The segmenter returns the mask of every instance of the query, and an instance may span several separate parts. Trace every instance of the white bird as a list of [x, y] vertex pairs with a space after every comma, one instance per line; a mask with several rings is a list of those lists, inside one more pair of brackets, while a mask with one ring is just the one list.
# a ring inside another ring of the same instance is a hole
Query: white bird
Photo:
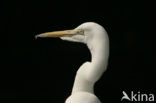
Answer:
[[91, 53], [91, 62], [88, 61], [84, 63], [83, 64], [77, 71], [74, 83], [71, 95], [66, 99], [65, 103], [101, 103], [97, 96], [94, 93], [94, 84], [99, 80], [102, 75], [105, 70], [106, 72], [108, 62], [109, 52], [109, 39], [107, 33], [104, 28], [100, 25], [96, 23], [92, 22], [87, 22], [82, 24], [76, 28], [72, 30], [68, 30], [51, 32], [42, 33], [42, 34], [35, 36], [38, 37], [59, 37], [63, 40], [71, 41], [75, 42], [79, 42], [83, 43], [87, 45]]

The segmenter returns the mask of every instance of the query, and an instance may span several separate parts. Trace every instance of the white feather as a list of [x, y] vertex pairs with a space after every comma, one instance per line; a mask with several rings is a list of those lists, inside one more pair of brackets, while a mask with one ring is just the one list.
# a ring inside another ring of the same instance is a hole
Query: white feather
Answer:
[[77, 42], [85, 43], [88, 47], [91, 53], [92, 57], [91, 62], [85, 62], [79, 69], [75, 78], [74, 85], [73, 87], [71, 96], [68, 97], [65, 103], [100, 103], [100, 100], [95, 96], [94, 91], [94, 86], [95, 82], [99, 80], [103, 73], [106, 69], [108, 61], [109, 51], [109, 41], [108, 36], [104, 28], [98, 24], [96, 23], [91, 22], [87, 22], [87, 23], [82, 24], [75, 29], [80, 29], [84, 30], [84, 35], [76, 35], [65, 37], [61, 37], [61, 39], [70, 41]]

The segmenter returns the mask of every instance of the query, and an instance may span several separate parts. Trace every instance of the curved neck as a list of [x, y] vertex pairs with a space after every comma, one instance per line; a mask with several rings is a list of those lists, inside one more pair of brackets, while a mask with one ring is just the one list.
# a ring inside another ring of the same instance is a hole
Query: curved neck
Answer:
[[93, 68], [92, 72], [93, 76], [92, 79], [93, 77], [93, 82], [96, 82], [101, 76], [106, 69], [107, 68], [109, 53], [109, 40], [107, 34], [104, 34], [102, 39], [100, 38], [101, 39], [95, 38], [91, 43], [87, 43], [87, 45], [91, 53], [91, 60], [92, 70]]
[[108, 34], [102, 34], [102, 38], [95, 38], [92, 40], [88, 40], [90, 41], [86, 42], [89, 49], [91, 53], [91, 63], [87, 62], [82, 65], [77, 72], [77, 73], [74, 83], [72, 91], [72, 94], [76, 92], [80, 92], [80, 91], [92, 93], [93, 95], [94, 91], [94, 85], [97, 80], [99, 80], [99, 79], [103, 73], [106, 69], [108, 60], [109, 50], [109, 41], [107, 35]]

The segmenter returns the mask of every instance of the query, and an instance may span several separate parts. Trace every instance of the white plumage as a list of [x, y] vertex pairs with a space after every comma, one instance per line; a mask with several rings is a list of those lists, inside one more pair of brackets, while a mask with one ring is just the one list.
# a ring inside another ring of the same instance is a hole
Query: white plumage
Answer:
[[92, 22], [88, 22], [82, 24], [73, 30], [60, 31], [56, 32], [50, 32], [37, 35], [37, 37], [59, 37], [63, 40], [71, 41], [75, 42], [79, 42], [83, 43], [87, 45], [91, 53], [91, 62], [88, 61], [83, 64], [77, 71], [74, 83], [71, 95], [66, 99], [65, 103], [101, 103], [99, 99], [95, 96], [94, 91], [94, 86], [95, 82], [97, 82], [102, 75], [103, 73], [106, 69], [108, 61], [109, 51], [109, 41], [107, 33], [103, 27], [96, 23]]

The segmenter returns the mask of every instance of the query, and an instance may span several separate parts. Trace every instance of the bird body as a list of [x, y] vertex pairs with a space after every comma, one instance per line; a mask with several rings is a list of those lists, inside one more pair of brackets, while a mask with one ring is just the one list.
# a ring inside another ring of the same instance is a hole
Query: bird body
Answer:
[[74, 93], [66, 99], [65, 103], [101, 103], [99, 99], [93, 94], [91, 93], [85, 92], [81, 91], [83, 92], [76, 92]]
[[76, 74], [76, 75], [72, 91], [71, 95], [68, 97], [65, 103], [101, 103], [94, 93], [94, 84], [99, 80], [102, 75], [104, 71], [106, 71], [108, 61], [109, 51], [109, 41], [107, 33], [104, 28], [100, 25], [96, 23], [92, 22], [88, 22], [82, 24], [73, 30], [68, 30], [56, 32], [44, 33], [37, 36], [42, 37], [59, 37], [63, 40], [71, 41], [74, 42], [78, 42], [86, 44], [90, 51], [91, 55], [91, 60], [90, 62], [88, 61], [82, 64], [78, 70]]

